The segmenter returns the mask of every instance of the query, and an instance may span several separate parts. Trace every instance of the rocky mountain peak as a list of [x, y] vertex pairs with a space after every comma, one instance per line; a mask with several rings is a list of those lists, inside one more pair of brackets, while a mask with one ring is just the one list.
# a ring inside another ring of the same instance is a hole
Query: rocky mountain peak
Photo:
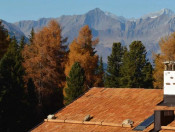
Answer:
[[163, 15], [164, 14], [171, 16], [175, 15], [173, 14], [175, 13], [171, 10], [166, 8], [163, 9], [159, 12]]
[[105, 15], [104, 10], [103, 12], [100, 8], [96, 8], [92, 10], [91, 10], [84, 15], [93, 15], [94, 16]]
[[[152, 51], [157, 52], [159, 51], [159, 47], [158, 42], [160, 38], [169, 34], [175, 31], [175, 16], [174, 12], [169, 9], [163, 9], [156, 12], [150, 13], [138, 19], [127, 19], [123, 17], [116, 16], [116, 15], [109, 12], [105, 12], [98, 8], [94, 8], [96, 9], [91, 10], [85, 14], [81, 15], [71, 15], [67, 16], [67, 15], [55, 19], [60, 23], [63, 28], [63, 36], [69, 38], [68, 41], [69, 43], [77, 36], [79, 29], [85, 25], [89, 25], [92, 31], [94, 37], [99, 37], [100, 41], [96, 48], [97, 52], [100, 56], [103, 56], [104, 62], [107, 62], [107, 57], [111, 52], [112, 42], [122, 42], [122, 44], [127, 46], [134, 40], [138, 40], [142, 41], [146, 48], [148, 52], [148, 58], [151, 58], [152, 54]], [[36, 32], [43, 27], [47, 25], [51, 18], [44, 18], [37, 21], [21, 21], [10, 25], [3, 22], [6, 26], [9, 31], [15, 35], [18, 30], [20, 35], [26, 34], [24, 35], [28, 36], [33, 26]]]
[[159, 11], [147, 14], [148, 15], [145, 15], [141, 18], [144, 18], [142, 19], [150, 17], [151, 18], [156, 18], [163, 15], [166, 15], [170, 17], [175, 15], [173, 11], [169, 9], [165, 8], [164, 8]]

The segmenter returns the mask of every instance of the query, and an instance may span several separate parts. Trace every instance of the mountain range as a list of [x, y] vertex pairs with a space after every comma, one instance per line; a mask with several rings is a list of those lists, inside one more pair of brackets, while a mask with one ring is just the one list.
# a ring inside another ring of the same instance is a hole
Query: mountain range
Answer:
[[60, 24], [62, 28], [62, 34], [64, 37], [68, 37], [69, 44], [78, 34], [79, 29], [85, 25], [89, 25], [95, 38], [98, 37], [100, 41], [96, 48], [98, 54], [103, 57], [104, 62], [107, 63], [107, 56], [110, 55], [113, 42], [120, 42], [124, 45], [128, 47], [131, 42], [135, 40], [139, 40], [143, 42], [147, 50], [148, 55], [147, 57], [152, 61], [152, 52], [160, 53], [160, 49], [158, 43], [161, 38], [175, 31], [175, 16], [174, 12], [168, 9], [163, 9], [159, 11], [147, 14], [137, 19], [131, 18], [133, 19], [128, 19], [121, 16], [118, 16], [109, 12], [105, 12], [98, 8], [96, 8], [82, 15], [64, 15], [60, 17], [56, 18], [42, 18], [36, 21], [32, 20], [28, 20], [11, 23], [2, 20], [3, 23], [8, 30], [11, 35], [16, 35], [17, 39], [24, 35], [28, 37], [31, 31], [32, 27], [36, 31], [40, 30], [43, 26], [46, 26], [51, 19], [57, 20]]

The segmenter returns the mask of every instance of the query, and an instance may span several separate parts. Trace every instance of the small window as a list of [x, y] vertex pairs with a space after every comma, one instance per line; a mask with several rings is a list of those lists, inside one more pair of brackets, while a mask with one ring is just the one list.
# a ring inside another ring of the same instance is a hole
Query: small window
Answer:
[[173, 79], [173, 77], [170, 77], [170, 79]]
[[172, 84], [175, 85], [175, 83]]
[[166, 85], [170, 85], [170, 83], [166, 83]]

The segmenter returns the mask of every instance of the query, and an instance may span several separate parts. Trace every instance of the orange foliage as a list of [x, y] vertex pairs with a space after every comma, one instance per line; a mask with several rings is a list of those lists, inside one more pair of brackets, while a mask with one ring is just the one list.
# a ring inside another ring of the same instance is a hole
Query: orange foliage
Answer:
[[163, 88], [163, 76], [164, 66], [163, 62], [166, 61], [175, 61], [175, 32], [170, 35], [163, 38], [161, 40], [159, 43], [161, 51], [161, 54], [159, 55], [154, 55], [155, 59], [155, 69], [153, 75], [155, 81], [154, 82], [154, 88]]
[[92, 35], [91, 31], [87, 25], [80, 29], [78, 37], [75, 39], [73, 41], [70, 45], [70, 51], [68, 57], [68, 61], [65, 68], [65, 73], [67, 77], [69, 73], [72, 66], [75, 62], [79, 62], [82, 68], [85, 70], [86, 80], [85, 85], [87, 89], [88, 85], [90, 87], [92, 87], [95, 82], [96, 78], [95, 73], [95, 71], [97, 67], [98, 59], [98, 55], [95, 54], [93, 46], [94, 46], [98, 43], [98, 39], [94, 40], [92, 40]]
[[65, 83], [64, 66], [65, 52], [62, 45], [61, 28], [59, 24], [56, 21], [52, 20], [48, 25], [48, 26], [44, 28], [34, 35], [34, 39], [32, 44], [28, 45], [25, 46], [23, 53], [24, 60], [25, 60], [23, 64], [26, 70], [25, 82], [26, 81], [27, 82], [29, 78], [32, 78], [36, 87], [38, 92], [40, 91], [43, 97], [49, 95], [53, 94], [56, 91], [58, 91], [58, 88], [61, 89]]
[[153, 81], [154, 88], [163, 88], [163, 78], [164, 64], [162, 63], [163, 59], [162, 59], [161, 55], [156, 55], [155, 53], [154, 58], [155, 68], [153, 72], [154, 83]]
[[162, 55], [161, 55], [163, 60], [166, 61], [174, 61], [175, 59], [175, 32], [171, 34], [171, 35], [161, 39], [160, 43], [160, 47], [161, 49]]

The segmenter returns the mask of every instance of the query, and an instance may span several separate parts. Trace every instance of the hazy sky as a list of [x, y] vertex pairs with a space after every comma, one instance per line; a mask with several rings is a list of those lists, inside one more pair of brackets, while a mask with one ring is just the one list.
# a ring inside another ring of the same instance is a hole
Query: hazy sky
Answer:
[[133, 17], [137, 18], [148, 13], [152, 12], [157, 11], [163, 8], [168, 8], [174, 11], [175, 13], [175, 0], [0, 0], [0, 18], [9, 22], [15, 22], [21, 20], [36, 20], [43, 17], [58, 17], [62, 15], [68, 15], [83, 14], [94, 8], [99, 8], [105, 11], [108, 11], [119, 16], [123, 16], [129, 18]]

